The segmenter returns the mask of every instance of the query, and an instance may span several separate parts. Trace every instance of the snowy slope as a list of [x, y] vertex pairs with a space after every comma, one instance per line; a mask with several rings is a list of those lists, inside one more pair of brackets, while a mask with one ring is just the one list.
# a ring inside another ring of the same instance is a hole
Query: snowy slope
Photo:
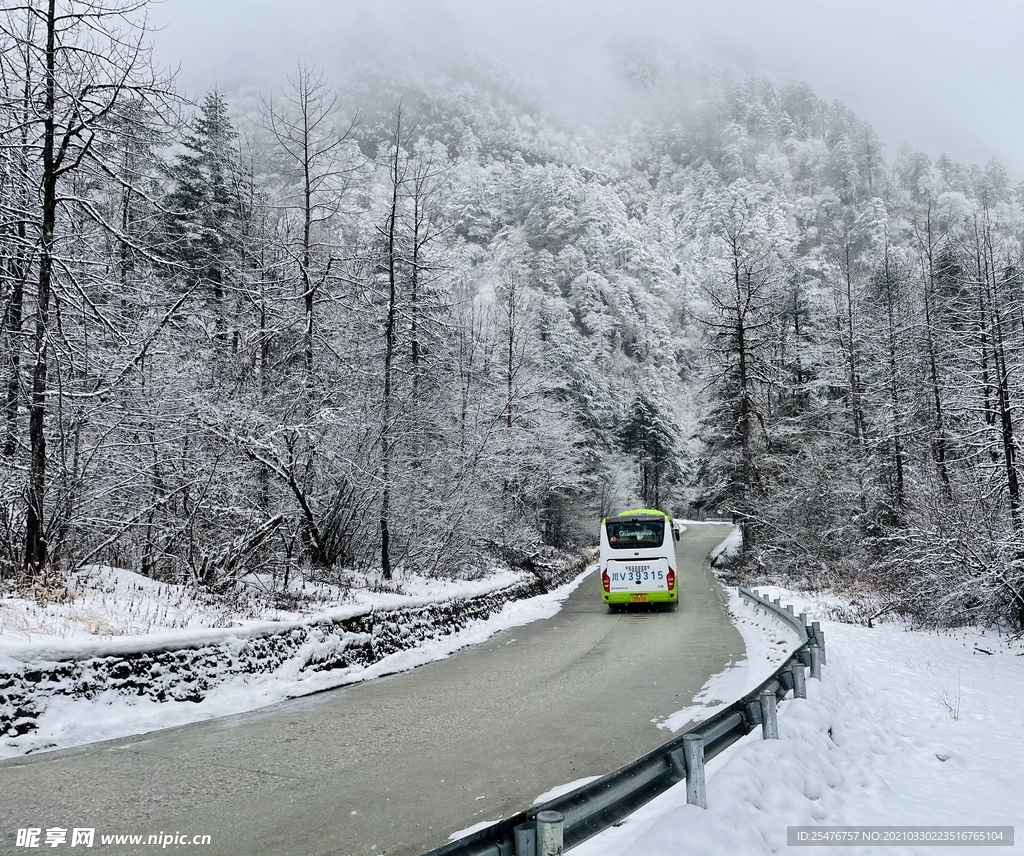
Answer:
[[[561, 587], [534, 597], [510, 600], [513, 582], [521, 598], [530, 585], [522, 577], [499, 572], [484, 580], [426, 589], [417, 595], [363, 595], [372, 603], [353, 604], [283, 622], [251, 621], [234, 628], [187, 627], [119, 638], [98, 638], [77, 631], [58, 641], [11, 639], [0, 652], [0, 757], [74, 746], [247, 711], [290, 698], [410, 669], [482, 641], [502, 629], [550, 617], [591, 571], [592, 567]], [[27, 681], [29, 670], [48, 676], [44, 684]], [[351, 617], [356, 625], [349, 630], [342, 622]]]
[[[935, 854], [934, 846], [884, 848], [859, 846], [787, 848], [787, 826], [838, 825], [1014, 825], [1018, 837], [1012, 848], [942, 847], [940, 853], [1024, 853], [1024, 645], [977, 631], [938, 634], [911, 630], [897, 622], [870, 628], [823, 620], [829, 653], [822, 683], [808, 680], [808, 700], [787, 700], [780, 705], [779, 741], [762, 741], [758, 730], [708, 764], [708, 811], [686, 805], [684, 784], [646, 805], [618, 828], [609, 829], [572, 851], [580, 856], [665, 856], [807, 852], [815, 856], [878, 853]], [[814, 616], [823, 615], [825, 604], [781, 588], [759, 589]], [[745, 633], [750, 662], [762, 658], [770, 636], [758, 643]]]
[[[787, 700], [780, 705], [780, 741], [762, 742], [757, 731], [708, 764], [708, 811], [685, 805], [685, 788], [675, 787], [627, 819], [572, 851], [580, 856], [675, 856], [685, 854], [756, 854], [786, 851], [787, 825], [1011, 825], [1024, 838], [1024, 644], [979, 631], [938, 634], [913, 630], [896, 621], [869, 628], [821, 618], [851, 613], [833, 596], [815, 598], [777, 588], [760, 589], [821, 620], [829, 645], [823, 682], [808, 681], [808, 700]], [[452, 636], [397, 653], [369, 667], [288, 678], [287, 674], [228, 681], [198, 704], [97, 697], [89, 701], [59, 699], [46, 710], [39, 735], [9, 744], [2, 754], [18, 754], [41, 746], [66, 746], [242, 711], [323, 686], [356, 681], [413, 667], [488, 637], [495, 631], [553, 615], [581, 578], [551, 594], [509, 604], [499, 614]], [[707, 716], [755, 687], [796, 647], [792, 632], [731, 594], [731, 608], [746, 645], [746, 658], [711, 679], [690, 706], [667, 714], [658, 724], [669, 734]], [[119, 644], [77, 631], [36, 637], [31, 640], [9, 634], [5, 647], [8, 657], [55, 648], [89, 649]], [[814, 847], [810, 853], [855, 856], [869, 847]], [[429, 600], [437, 591], [412, 595], [379, 595], [382, 599]], [[201, 628], [192, 619], [180, 636], [224, 632]], [[984, 853], [1024, 853], [1024, 840]], [[892, 853], [931, 853], [932, 847], [902, 847]], [[497, 579], [473, 584], [473, 595], [497, 583]], [[979, 852], [979, 848], [954, 848], [942, 853]]]
[[499, 591], [525, 578], [525, 573], [499, 569], [478, 580], [447, 580], [408, 575], [391, 591], [376, 591], [361, 580], [362, 586], [346, 588], [303, 581], [292, 586], [288, 592], [300, 607], [293, 610], [266, 608], [261, 597], [242, 598], [228, 607], [222, 599], [206, 598], [190, 586], [161, 583], [128, 570], [88, 565], [73, 576], [69, 597], [42, 606], [25, 598], [6, 598], [0, 602], [0, 655], [24, 661], [42, 658], [80, 657], [208, 644], [230, 636], [246, 636], [319, 622], [341, 620], [377, 609], [397, 609], [421, 606], [446, 600], [471, 598]]

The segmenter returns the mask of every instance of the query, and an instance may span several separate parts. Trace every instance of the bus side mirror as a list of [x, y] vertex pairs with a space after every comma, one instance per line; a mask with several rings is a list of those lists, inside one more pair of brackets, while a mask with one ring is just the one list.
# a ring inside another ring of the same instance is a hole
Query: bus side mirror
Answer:
[[676, 541], [680, 541], [680, 533], [678, 529], [674, 529], [674, 536]]

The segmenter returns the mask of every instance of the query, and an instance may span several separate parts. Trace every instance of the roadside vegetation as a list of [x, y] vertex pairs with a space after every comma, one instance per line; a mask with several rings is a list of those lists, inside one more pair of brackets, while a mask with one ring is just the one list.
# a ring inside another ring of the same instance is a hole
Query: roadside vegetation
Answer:
[[58, 600], [82, 568], [108, 565], [229, 602], [254, 593], [271, 607], [303, 585], [351, 588], [354, 581], [474, 576], [498, 563], [531, 570], [553, 548], [575, 551], [593, 542], [602, 515], [643, 504], [680, 516], [734, 516], [744, 534], [734, 573], [812, 587], [871, 588], [886, 609], [930, 624], [1023, 624], [1024, 532], [1019, 454], [1024, 373], [1024, 193], [996, 160], [977, 167], [883, 143], [865, 120], [800, 83], [737, 78], [646, 52], [624, 52], [619, 65], [631, 105], [615, 119], [577, 128], [541, 111], [513, 79], [482, 62], [427, 76], [394, 55], [328, 72], [302, 65], [273, 92], [211, 90], [189, 104], [149, 61], [142, 3], [103, 0], [87, 18], [75, 3], [28, 1], [0, 12], [0, 584], [8, 594]]

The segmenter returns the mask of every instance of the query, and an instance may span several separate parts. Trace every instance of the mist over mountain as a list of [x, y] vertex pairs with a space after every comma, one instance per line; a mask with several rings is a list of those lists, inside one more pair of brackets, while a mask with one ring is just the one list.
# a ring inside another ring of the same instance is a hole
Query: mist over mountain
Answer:
[[[806, 84], [699, 61], [665, 38], [638, 39], [614, 6], [596, 6], [589, 17], [527, 4], [503, 39], [477, 5], [346, 7], [361, 25], [339, 36], [312, 4], [300, 18], [257, 6], [233, 19], [227, 3], [192, 21], [195, 51], [216, 36], [218, 53], [184, 104], [130, 47], [121, 15], [62, 19], [60, 61], [48, 62], [47, 26], [27, 27], [16, 9], [3, 20], [3, 268], [3, 576], [11, 582], [56, 577], [89, 562], [118, 565], [225, 597], [257, 583], [272, 600], [298, 578], [345, 584], [355, 570], [395, 586], [405, 573], [467, 576], [494, 562], [535, 569], [542, 546], [576, 551], [591, 543], [600, 517], [627, 506], [659, 506], [676, 516], [731, 515], [745, 535], [739, 574], [883, 592], [893, 608], [932, 623], [1021, 622], [1024, 585], [1019, 437], [1024, 375], [1024, 193], [996, 157], [977, 164], [886, 142], [864, 114]], [[322, 63], [295, 63], [288, 38], [312, 31]], [[609, 39], [607, 25], [622, 20], [621, 38]]]
[[739, 77], [761, 74], [780, 86], [792, 79], [806, 81], [825, 101], [841, 100], [876, 127], [890, 157], [905, 139], [934, 159], [944, 152], [957, 161], [983, 163], [994, 155], [1020, 180], [1024, 175], [1024, 57], [1018, 47], [1024, 27], [1024, 5], [996, 0], [977, 3], [872, 0], [850, 7], [793, 0], [768, 5], [739, 0], [713, 4], [659, 0], [584, 2], [577, 0], [478, 3], [468, 0], [305, 1], [300, 8], [274, 0], [253, 3], [225, 0], [213, 5], [193, 0], [177, 0], [152, 7], [153, 22], [165, 27], [154, 36], [160, 61], [181, 67], [181, 84], [190, 92], [243, 82], [273, 89], [302, 60], [340, 75], [364, 59], [386, 65], [398, 58], [428, 77], [451, 65], [472, 61], [501, 64], [543, 99], [546, 108], [578, 120], [605, 120], [624, 107], [616, 70], [621, 53], [636, 50], [678, 58], [690, 65], [706, 64]]

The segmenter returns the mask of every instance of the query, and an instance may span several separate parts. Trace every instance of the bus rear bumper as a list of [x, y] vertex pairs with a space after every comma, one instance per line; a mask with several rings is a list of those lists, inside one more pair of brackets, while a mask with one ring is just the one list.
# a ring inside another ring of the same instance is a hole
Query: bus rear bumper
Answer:
[[675, 589], [671, 591], [624, 592], [603, 593], [603, 602], [609, 605], [635, 603], [676, 603], [678, 599], [678, 593]]

